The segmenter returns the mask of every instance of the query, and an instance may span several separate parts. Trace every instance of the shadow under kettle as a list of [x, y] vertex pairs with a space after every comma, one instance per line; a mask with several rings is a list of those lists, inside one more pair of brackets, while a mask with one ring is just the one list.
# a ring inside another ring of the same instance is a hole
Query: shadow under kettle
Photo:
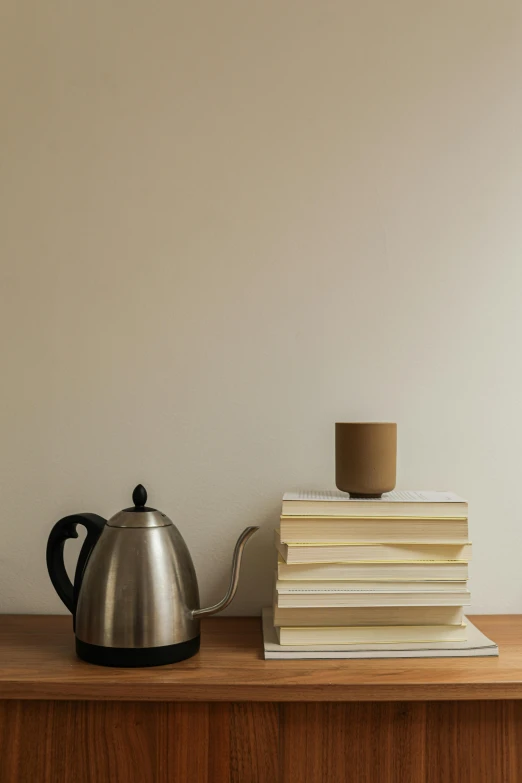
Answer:
[[[72, 614], [76, 641], [76, 652], [81, 659], [98, 665], [130, 667], [154, 666], [181, 661], [197, 653], [200, 645], [200, 617], [218, 613], [230, 604], [236, 593], [243, 550], [248, 540], [259, 527], [247, 527], [239, 537], [234, 550], [230, 585], [223, 599], [209, 608], [200, 608], [197, 578], [189, 551], [178, 529], [164, 513], [147, 506], [147, 493], [141, 484], [133, 492], [133, 507], [122, 510], [108, 520], [91, 513], [73, 514], [62, 519], [54, 525], [49, 536], [46, 555], [49, 576], [60, 598]], [[69, 538], [78, 538], [77, 524], [86, 527], [87, 535], [79, 554], [73, 583], [69, 580], [64, 563], [64, 543]]]

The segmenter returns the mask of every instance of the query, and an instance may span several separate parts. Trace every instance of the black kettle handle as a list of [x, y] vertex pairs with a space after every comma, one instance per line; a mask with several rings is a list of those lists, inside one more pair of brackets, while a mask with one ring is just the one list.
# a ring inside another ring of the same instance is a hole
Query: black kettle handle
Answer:
[[[48, 539], [46, 554], [47, 568], [52, 583], [58, 595], [70, 612], [74, 615], [76, 607], [76, 603], [85, 568], [90, 555], [106, 523], [102, 517], [91, 513], [82, 513], [64, 517], [54, 525]], [[76, 528], [79, 523], [87, 529], [87, 535], [79, 555], [75, 572], [74, 587], [69, 578], [64, 563], [64, 546], [67, 539], [79, 537]]]

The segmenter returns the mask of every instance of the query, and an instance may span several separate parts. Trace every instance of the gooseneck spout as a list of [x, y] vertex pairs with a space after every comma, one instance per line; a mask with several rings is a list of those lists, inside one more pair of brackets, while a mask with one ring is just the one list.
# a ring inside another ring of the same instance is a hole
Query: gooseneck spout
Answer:
[[215, 614], [226, 608], [231, 602], [236, 594], [239, 578], [240, 567], [244, 548], [249, 539], [259, 528], [255, 526], [249, 526], [241, 534], [238, 539], [233, 553], [231, 577], [229, 587], [226, 594], [223, 599], [214, 605], [206, 608], [198, 609], [192, 611], [192, 617], [199, 618]]

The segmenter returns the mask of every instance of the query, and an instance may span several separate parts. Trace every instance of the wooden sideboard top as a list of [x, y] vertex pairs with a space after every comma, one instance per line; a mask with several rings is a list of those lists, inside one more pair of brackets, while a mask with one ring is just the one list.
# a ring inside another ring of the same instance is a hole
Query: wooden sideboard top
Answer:
[[265, 661], [262, 657], [261, 619], [257, 617], [208, 618], [202, 622], [202, 647], [198, 656], [178, 664], [146, 669], [119, 669], [99, 667], [79, 661], [75, 654], [71, 618], [67, 616], [1, 615], [0, 620], [0, 699], [178, 701], [378, 701], [522, 699], [522, 615], [485, 615], [472, 618], [478, 627], [500, 646], [500, 657], [485, 658]]

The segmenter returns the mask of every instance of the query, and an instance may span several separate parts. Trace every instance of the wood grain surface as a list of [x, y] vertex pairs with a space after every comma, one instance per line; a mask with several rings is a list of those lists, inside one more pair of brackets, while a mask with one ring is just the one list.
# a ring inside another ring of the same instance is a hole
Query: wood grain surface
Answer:
[[522, 779], [522, 701], [334, 703], [227, 703], [105, 702], [8, 700], [0, 703], [0, 782], [5, 783], [175, 783], [362, 783], [519, 783]]
[[385, 660], [264, 661], [262, 657], [261, 618], [209, 618], [202, 623], [202, 650], [195, 658], [174, 665], [145, 669], [113, 669], [93, 666], [76, 659], [71, 618], [64, 616], [0, 616], [0, 699], [15, 699], [167, 701], [266, 701], [275, 702], [298, 701], [376, 701], [508, 699], [522, 699], [522, 616], [482, 616], [473, 618], [474, 622], [500, 646], [500, 658], [389, 659]]

